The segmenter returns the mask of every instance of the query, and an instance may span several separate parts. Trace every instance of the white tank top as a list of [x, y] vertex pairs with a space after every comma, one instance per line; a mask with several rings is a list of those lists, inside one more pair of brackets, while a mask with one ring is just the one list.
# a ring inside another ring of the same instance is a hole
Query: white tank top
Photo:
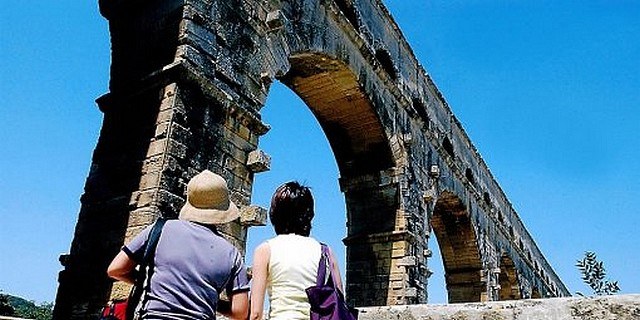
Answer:
[[267, 241], [270, 248], [269, 271], [267, 281], [267, 289], [270, 303], [269, 320], [308, 320], [310, 316], [310, 307], [305, 289], [316, 284], [318, 263], [321, 255], [321, 247], [319, 242], [313, 238], [292, 234], [286, 235], [279, 235]]

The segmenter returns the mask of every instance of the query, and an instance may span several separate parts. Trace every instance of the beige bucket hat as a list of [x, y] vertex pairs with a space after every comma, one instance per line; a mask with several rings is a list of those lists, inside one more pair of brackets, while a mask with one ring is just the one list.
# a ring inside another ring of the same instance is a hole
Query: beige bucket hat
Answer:
[[229, 192], [226, 181], [220, 176], [208, 170], [204, 170], [190, 180], [187, 186], [187, 200], [180, 212], [179, 219], [186, 220], [206, 224], [219, 224], [228, 223], [240, 217], [237, 206], [229, 200]]

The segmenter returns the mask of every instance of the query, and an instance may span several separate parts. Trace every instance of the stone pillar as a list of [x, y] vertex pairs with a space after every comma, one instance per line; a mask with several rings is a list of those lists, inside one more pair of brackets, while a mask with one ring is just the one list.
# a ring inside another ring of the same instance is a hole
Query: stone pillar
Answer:
[[408, 255], [408, 249], [411, 244], [410, 234], [405, 231], [398, 232], [386, 232], [345, 238], [344, 242], [347, 246], [347, 258], [349, 262], [347, 268], [347, 294], [350, 304], [361, 306], [408, 304], [412, 302], [418, 294], [417, 288], [410, 285], [410, 277], [407, 269], [416, 267], [415, 257]]
[[178, 27], [182, 10], [181, 1], [157, 1], [152, 11], [149, 3], [100, 0], [100, 10], [110, 21], [110, 29], [112, 36], [112, 58], [110, 92], [98, 100], [99, 108], [105, 113], [99, 140], [94, 152], [90, 171], [81, 200], [81, 207], [70, 252], [60, 258], [65, 269], [59, 275], [59, 285], [53, 315], [55, 319], [81, 319], [94, 318], [109, 296], [111, 282], [106, 275], [106, 267], [118, 251], [125, 238], [128, 224], [131, 233], [162, 215], [171, 215], [180, 201], [182, 192], [175, 192], [178, 198], [162, 191], [168, 189], [162, 176], [168, 164], [164, 155], [165, 150], [179, 146], [170, 145], [161, 126], [167, 109], [171, 109], [175, 101], [172, 93], [176, 90], [167, 79], [156, 72], [173, 61]]
[[[220, 231], [240, 249], [244, 250], [248, 226], [265, 223], [264, 209], [249, 206], [254, 173], [269, 170], [268, 156], [257, 151], [258, 137], [268, 131], [268, 126], [262, 123], [257, 112], [260, 102], [239, 98], [251, 95], [241, 87], [232, 88], [212, 78], [216, 72], [197, 59], [189, 43], [197, 42], [187, 19], [195, 9], [178, 0], [134, 1], [100, 0], [101, 11], [109, 21], [112, 40], [112, 58], [110, 92], [97, 101], [104, 114], [104, 120], [81, 201], [81, 208], [70, 253], [61, 257], [64, 269], [60, 274], [54, 313], [54, 319], [93, 319], [110, 296], [116, 297], [125, 295], [128, 287], [119, 285], [111, 292], [112, 282], [106, 275], [107, 266], [123, 244], [159, 217], [175, 218], [184, 203], [186, 186], [189, 179], [205, 168], [224, 176], [228, 183], [232, 199], [241, 209], [242, 219], [219, 227]], [[193, 1], [199, 10], [207, 12], [203, 1]], [[188, 61], [187, 56], [203, 64]]]
[[98, 100], [104, 115], [103, 125], [98, 143], [95, 149], [90, 171], [81, 200], [82, 204], [70, 253], [60, 258], [64, 268], [59, 277], [60, 284], [57, 295], [54, 313], [55, 319], [84, 319], [96, 313], [108, 298], [111, 282], [106, 275], [106, 267], [121, 247], [126, 234], [135, 233], [161, 215], [171, 216], [182, 199], [164, 191], [162, 175], [168, 164], [164, 155], [166, 149], [178, 147], [170, 145], [162, 128], [163, 110], [172, 106], [171, 86], [156, 86], [125, 97], [111, 93]]
[[350, 303], [359, 306], [390, 305], [416, 303], [420, 288], [415, 285], [412, 271], [419, 268], [419, 260], [415, 252], [416, 236], [407, 230], [407, 220], [404, 213], [399, 208], [400, 194], [396, 170], [392, 168], [384, 171], [347, 178], [341, 178], [341, 188], [345, 195], [347, 204], [348, 236], [344, 241], [347, 247], [347, 266], [346, 277], [347, 283], [346, 292]]

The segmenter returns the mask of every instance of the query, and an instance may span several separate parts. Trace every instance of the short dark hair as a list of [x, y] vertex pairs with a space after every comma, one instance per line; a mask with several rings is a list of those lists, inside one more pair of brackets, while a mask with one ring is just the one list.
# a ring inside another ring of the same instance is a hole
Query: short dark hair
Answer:
[[314, 202], [313, 197], [309, 188], [295, 181], [290, 181], [278, 187], [274, 193], [271, 202], [269, 214], [270, 219], [277, 235], [293, 233], [303, 236], [309, 236], [311, 228], [311, 221], [314, 216]]

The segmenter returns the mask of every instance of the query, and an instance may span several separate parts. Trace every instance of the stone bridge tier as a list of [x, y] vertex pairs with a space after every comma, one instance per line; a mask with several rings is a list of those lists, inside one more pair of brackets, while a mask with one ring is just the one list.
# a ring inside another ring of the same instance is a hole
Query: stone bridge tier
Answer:
[[349, 302], [359, 307], [426, 303], [432, 236], [438, 238], [444, 266], [449, 302], [471, 302], [566, 296], [570, 293], [544, 257], [436, 86], [417, 60], [405, 38], [380, 0], [99, 0], [101, 13], [109, 20], [112, 54], [109, 92], [97, 100], [104, 119], [84, 191], [71, 250], [60, 259], [63, 264], [54, 313], [55, 319], [93, 319], [108, 297], [124, 290], [120, 285], [113, 286], [103, 271], [122, 244], [158, 217], [174, 218], [185, 201], [186, 182], [201, 170], [208, 169], [226, 177], [235, 203], [241, 207], [243, 218], [220, 227], [227, 238], [244, 251], [248, 227], [264, 223], [265, 210], [251, 205], [254, 175], [269, 169], [269, 155], [258, 148], [259, 138], [269, 130], [260, 115], [273, 81], [281, 81], [305, 101], [325, 132], [340, 170], [340, 186], [346, 201], [347, 246], [346, 292]]

